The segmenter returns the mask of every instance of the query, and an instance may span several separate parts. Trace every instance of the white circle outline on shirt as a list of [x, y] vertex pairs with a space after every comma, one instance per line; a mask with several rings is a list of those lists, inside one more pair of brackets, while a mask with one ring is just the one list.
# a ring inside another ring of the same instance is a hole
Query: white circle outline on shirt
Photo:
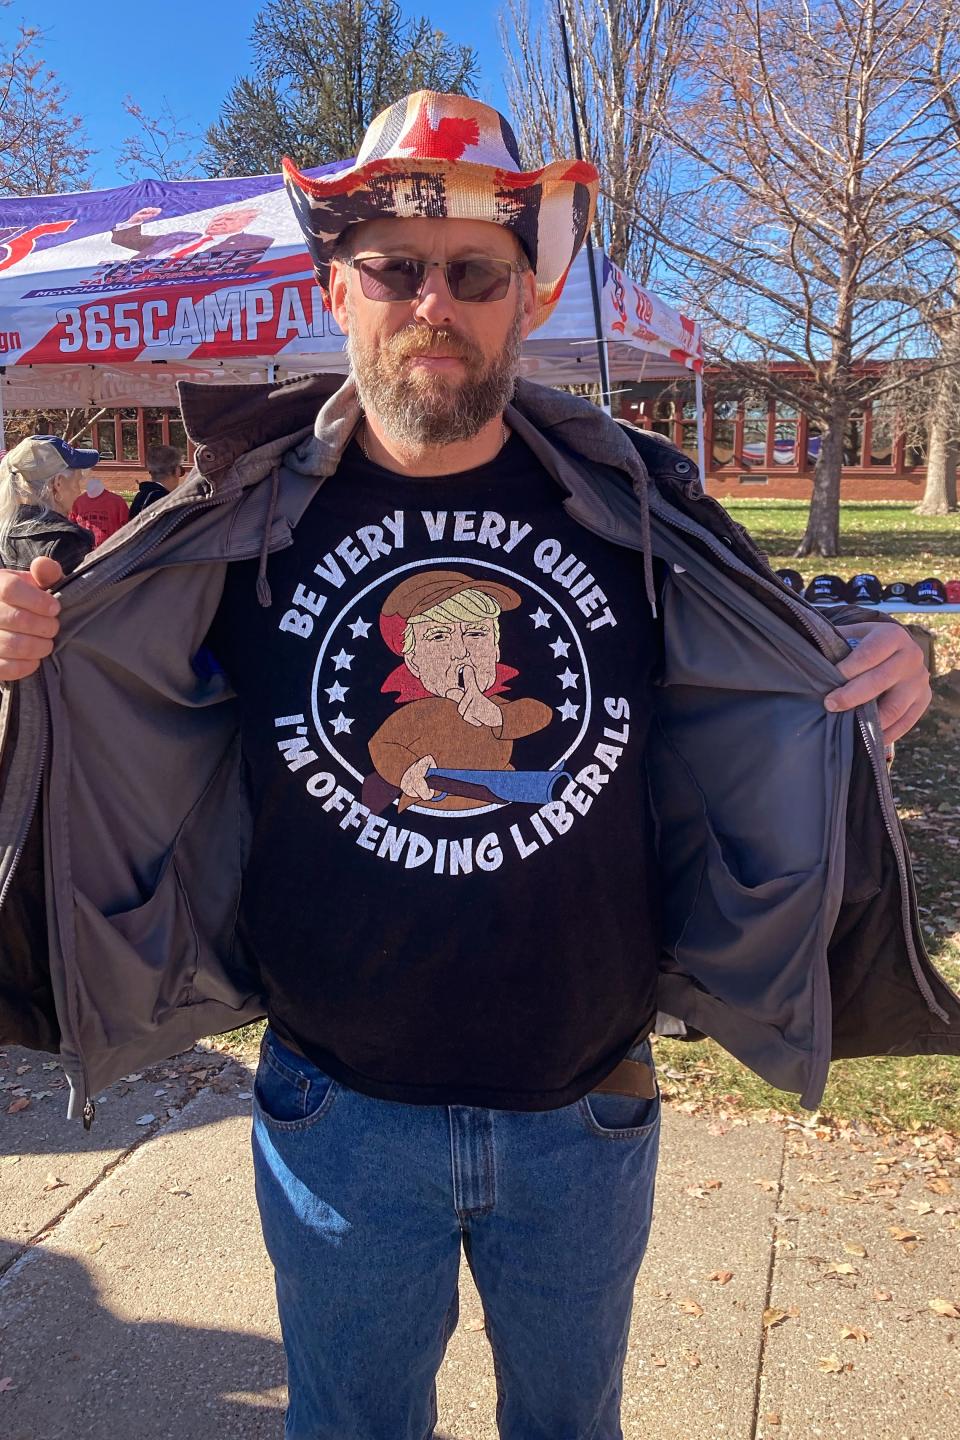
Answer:
[[[592, 696], [589, 667], [583, 645], [575, 627], [555, 597], [534, 581], [492, 562], [461, 556], [438, 556], [404, 564], [374, 580], [351, 598], [329, 626], [318, 650], [311, 690], [312, 717], [321, 742], [334, 759], [362, 786], [364, 777], [339, 753], [327, 736], [323, 727], [318, 704], [320, 672], [330, 640], [349, 612], [357, 606], [366, 595], [394, 577], [410, 570], [445, 565], [459, 566], [472, 565], [501, 574], [516, 583], [529, 588], [545, 599], [562, 618], [575, 641], [583, 667], [584, 685], [584, 715], [575, 739], [566, 751], [548, 768], [558, 770], [580, 745], [588, 729], [592, 708]], [[410, 806], [405, 813], [460, 818], [487, 813], [505, 808], [502, 803], [465, 810], [444, 811], [433, 808]]]

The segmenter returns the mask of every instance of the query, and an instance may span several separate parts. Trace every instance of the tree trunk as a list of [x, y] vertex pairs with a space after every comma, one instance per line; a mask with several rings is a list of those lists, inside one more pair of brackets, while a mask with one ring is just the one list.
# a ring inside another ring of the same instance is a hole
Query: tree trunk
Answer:
[[833, 557], [840, 553], [839, 531], [840, 525], [840, 488], [844, 438], [848, 419], [848, 405], [834, 409], [822, 441], [814, 472], [811, 501], [806, 530], [800, 544], [794, 553], [797, 558], [811, 555]]
[[957, 491], [958, 471], [958, 447], [957, 442], [953, 442], [948, 448], [946, 468], [946, 487], [948, 507], [951, 512], [958, 508], [958, 495]]
[[[915, 509], [915, 513], [927, 515], [945, 515], [956, 506], [956, 456], [952, 456], [948, 438], [948, 417], [938, 397], [934, 404], [928, 432], [926, 477], [924, 496]], [[952, 474], [953, 506], [950, 502], [951, 470]]]

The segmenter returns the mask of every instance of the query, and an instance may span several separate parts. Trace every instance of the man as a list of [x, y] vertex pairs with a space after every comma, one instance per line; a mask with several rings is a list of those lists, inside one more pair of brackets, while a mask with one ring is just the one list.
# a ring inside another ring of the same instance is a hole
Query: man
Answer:
[[135, 251], [141, 259], [183, 259], [215, 248], [219, 253], [259, 251], [261, 255], [271, 244], [271, 237], [247, 233], [245, 229], [257, 219], [258, 209], [249, 207], [219, 212], [208, 220], [203, 232], [164, 232], [154, 235], [144, 235], [142, 228], [143, 224], [161, 215], [160, 208], [144, 207], [112, 230], [111, 239], [116, 246]]
[[181, 482], [181, 454], [175, 447], [161, 444], [148, 446], [146, 457], [149, 479], [138, 483], [138, 491], [131, 502], [129, 516], [133, 519], [147, 506], [166, 497]]
[[[671, 446], [620, 427], [583, 401], [516, 380], [520, 341], [550, 313], [592, 217], [598, 177], [590, 165], [560, 161], [524, 175], [508, 122], [478, 101], [423, 92], [396, 103], [372, 124], [353, 169], [313, 181], [287, 164], [288, 186], [333, 313], [348, 337], [351, 377], [334, 392], [324, 378], [261, 390], [182, 389], [199, 470], [131, 536], [104, 546], [94, 584], [58, 583], [55, 566], [0, 580], [0, 678], [16, 680], [17, 736], [4, 758], [12, 794], [43, 794], [39, 809], [0, 805], [4, 1032], [61, 1049], [78, 1112], [93, 1120], [92, 1094], [126, 1070], [269, 1011], [255, 1093], [254, 1164], [264, 1236], [273, 1262], [289, 1375], [288, 1440], [424, 1440], [435, 1431], [435, 1375], [456, 1320], [461, 1245], [476, 1276], [497, 1365], [499, 1433], [508, 1440], [619, 1436], [621, 1375], [633, 1289], [649, 1231], [660, 1118], [648, 1037], [658, 1010], [668, 1029], [711, 1032], [760, 1071], [816, 1106], [833, 1052], [960, 1050], [960, 1005], [924, 957], [882, 751], [923, 712], [930, 694], [919, 650], [900, 628], [845, 611], [853, 653], [828, 620], [788, 593]], [[542, 804], [475, 792], [468, 807], [439, 808], [433, 717], [404, 731], [415, 769], [390, 769], [398, 795], [382, 812], [362, 800], [371, 742], [398, 716], [396, 681], [384, 687], [382, 637], [395, 655], [400, 625], [406, 675], [446, 710], [440, 735], [497, 732], [515, 676], [524, 677], [523, 765], [551, 779]], [[105, 785], [95, 742], [106, 709], [117, 743]], [[513, 673], [498, 672], [501, 615]], [[43, 747], [45, 715], [64, 743]]]
[[403, 664], [380, 687], [385, 692], [395, 689], [403, 709], [388, 716], [368, 743], [376, 773], [391, 785], [399, 813], [417, 799], [447, 810], [470, 808], [471, 797], [434, 790], [427, 780], [430, 770], [470, 769], [483, 772], [510, 770], [514, 741], [545, 728], [553, 719], [552, 709], [538, 700], [493, 699], [517, 672], [500, 664], [500, 614], [520, 607], [522, 598], [514, 590], [487, 579], [450, 571], [425, 571], [402, 582], [386, 599], [380, 618], [381, 633], [392, 649], [402, 645]]

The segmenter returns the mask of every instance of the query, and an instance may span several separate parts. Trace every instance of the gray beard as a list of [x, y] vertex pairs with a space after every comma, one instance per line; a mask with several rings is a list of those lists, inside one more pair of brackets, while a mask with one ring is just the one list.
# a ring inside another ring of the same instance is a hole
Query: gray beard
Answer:
[[380, 352], [356, 339], [356, 326], [348, 334], [346, 348], [362, 409], [375, 414], [388, 438], [403, 447], [442, 446], [471, 439], [489, 422], [501, 416], [513, 396], [521, 350], [521, 311], [519, 305], [513, 324], [501, 351], [485, 365], [467, 341], [462, 341], [467, 372], [463, 379], [452, 383], [439, 376], [427, 378], [426, 383], [412, 383], [401, 364], [391, 354], [389, 341]]

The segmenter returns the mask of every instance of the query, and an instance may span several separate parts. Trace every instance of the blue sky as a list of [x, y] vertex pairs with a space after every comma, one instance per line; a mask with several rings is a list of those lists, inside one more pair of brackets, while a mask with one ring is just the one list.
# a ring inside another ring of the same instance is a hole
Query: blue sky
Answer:
[[[119, 183], [115, 168], [117, 150], [132, 124], [122, 108], [123, 97], [131, 93], [149, 115], [158, 112], [165, 99], [189, 128], [202, 132], [216, 116], [220, 104], [235, 78], [250, 67], [249, 35], [261, 0], [167, 0], [161, 5], [142, 4], [139, 0], [99, 0], [92, 6], [73, 0], [16, 0], [0, 12], [0, 38], [9, 39], [21, 20], [43, 30], [42, 53], [69, 93], [72, 112], [82, 116], [90, 142], [99, 153], [91, 161], [93, 184], [98, 187]], [[402, 1], [405, 13], [424, 13], [456, 42], [474, 45], [480, 60], [479, 96], [500, 108], [507, 108], [503, 80], [504, 61], [497, 32], [498, 0], [420, 0]]]

